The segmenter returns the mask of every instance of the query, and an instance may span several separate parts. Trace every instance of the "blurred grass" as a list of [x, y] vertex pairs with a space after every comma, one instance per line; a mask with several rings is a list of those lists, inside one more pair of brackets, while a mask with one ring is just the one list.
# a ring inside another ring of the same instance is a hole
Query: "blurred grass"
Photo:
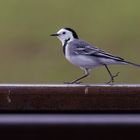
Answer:
[[[61, 43], [56, 39], [48, 36], [63, 27], [69, 27], [74, 28], [82, 39], [86, 40], [111, 53], [122, 57], [128, 60], [136, 63], [140, 63], [140, 40], [139, 42], [140, 34], [140, 0], [119, 0], [115, 1], [109, 0], [102, 1], [94, 0], [79, 1], [81, 0], [74, 1], [62, 0], [58, 1], [54, 0], [23, 0], [1, 0], [0, 3], [0, 70], [0, 82], [3, 83], [62, 83], [66, 81], [70, 81], [82, 74], [82, 71], [65, 60], [62, 51]], [[120, 76], [116, 78], [116, 83], [139, 83], [140, 79], [140, 69], [127, 66], [121, 66], [109, 66], [114, 73], [120, 71]], [[108, 81], [108, 74], [104, 68], [93, 69], [92, 76], [84, 80], [84, 82], [91, 83], [102, 83]]]

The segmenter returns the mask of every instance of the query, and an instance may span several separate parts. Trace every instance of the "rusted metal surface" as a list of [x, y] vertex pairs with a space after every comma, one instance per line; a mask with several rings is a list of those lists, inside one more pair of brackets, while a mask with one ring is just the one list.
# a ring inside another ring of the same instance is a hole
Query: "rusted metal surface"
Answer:
[[28, 111], [47, 112], [109, 112], [120, 112], [118, 111], [124, 112], [122, 111], [131, 112], [140, 111], [140, 84], [134, 85], [125, 85], [127, 84], [121, 85], [72, 85], [68, 84], [60, 85], [34, 84], [36, 85], [22, 84], [0, 84], [0, 111], [13, 111], [20, 112], [24, 111], [24, 112]]

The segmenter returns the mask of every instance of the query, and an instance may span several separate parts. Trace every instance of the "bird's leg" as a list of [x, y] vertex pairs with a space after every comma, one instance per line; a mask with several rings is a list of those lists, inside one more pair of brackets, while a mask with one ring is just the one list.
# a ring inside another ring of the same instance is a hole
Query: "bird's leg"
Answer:
[[109, 74], [111, 79], [110, 78], [110, 82], [109, 80], [106, 84], [109, 84], [114, 82], [114, 78], [117, 77], [120, 72], [118, 72], [114, 75], [113, 75], [107, 66], [107, 65], [104, 64], [104, 65], [107, 70]]
[[90, 72], [89, 74], [89, 69], [85, 69], [87, 68], [83, 69], [85, 70], [85, 75], [84, 75], [81, 77], [69, 83], [71, 84], [80, 83], [79, 81], [84, 78], [88, 76], [89, 76]]

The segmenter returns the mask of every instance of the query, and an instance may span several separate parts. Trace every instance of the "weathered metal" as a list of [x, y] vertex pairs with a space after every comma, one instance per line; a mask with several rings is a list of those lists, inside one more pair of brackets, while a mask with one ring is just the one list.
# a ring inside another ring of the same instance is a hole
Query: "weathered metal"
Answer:
[[59, 85], [53, 84], [55, 85], [41, 84], [0, 84], [0, 111], [2, 112], [4, 111], [9, 112], [7, 111], [14, 112], [28, 112], [30, 111], [35, 112], [71, 112], [133, 112], [140, 111], [140, 84], [134, 85], [129, 85], [125, 84], [121, 85], [117, 84], [113, 85], [83, 85], [85, 84], [77, 85], [65, 84]]

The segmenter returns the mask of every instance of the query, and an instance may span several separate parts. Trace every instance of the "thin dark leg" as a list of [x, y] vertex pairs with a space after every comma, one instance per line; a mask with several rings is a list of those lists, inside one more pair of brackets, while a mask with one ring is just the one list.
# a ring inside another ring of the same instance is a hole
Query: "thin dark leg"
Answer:
[[89, 76], [90, 72], [89, 74], [89, 69], [84, 69], [85, 71], [85, 75], [69, 83], [72, 84], [77, 83], [77, 82], [86, 77]]
[[113, 75], [107, 66], [108, 65], [104, 65], [108, 72], [110, 76], [110, 78], [111, 78], [109, 82], [107, 82], [107, 84], [112, 83], [114, 82], [114, 78], [118, 76], [119, 72], [118, 72], [114, 75]]

